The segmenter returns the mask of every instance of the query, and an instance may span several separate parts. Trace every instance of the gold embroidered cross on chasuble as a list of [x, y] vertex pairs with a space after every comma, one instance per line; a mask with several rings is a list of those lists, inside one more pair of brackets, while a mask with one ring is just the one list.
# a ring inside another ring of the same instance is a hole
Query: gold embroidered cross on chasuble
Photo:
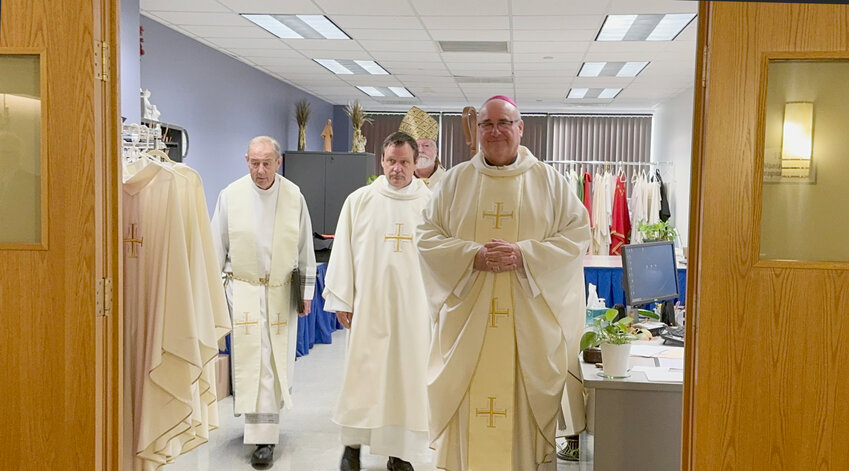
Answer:
[[[477, 367], [471, 381], [469, 392], [470, 407], [468, 453], [469, 469], [473, 471], [501, 469], [513, 461], [513, 434], [515, 415], [516, 350], [514, 305], [512, 292], [515, 275], [513, 271], [499, 273], [482, 272], [478, 275], [487, 277], [482, 293], [474, 307], [474, 311], [483, 311], [487, 319], [484, 339]], [[478, 201], [478, 213], [475, 232], [475, 240], [482, 244], [495, 239], [516, 242], [518, 237], [518, 218], [514, 216], [520, 205], [522, 179], [483, 176]]]

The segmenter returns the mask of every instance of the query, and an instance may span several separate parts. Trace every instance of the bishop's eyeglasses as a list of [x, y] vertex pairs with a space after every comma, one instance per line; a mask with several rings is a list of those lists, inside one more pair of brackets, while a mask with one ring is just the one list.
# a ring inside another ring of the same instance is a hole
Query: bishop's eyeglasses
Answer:
[[476, 124], [481, 130], [486, 132], [490, 132], [497, 127], [499, 131], [503, 132], [509, 130], [514, 124], [519, 122], [521, 120], [517, 119], [518, 120], [499, 120], [495, 122], [490, 121], [486, 121]]

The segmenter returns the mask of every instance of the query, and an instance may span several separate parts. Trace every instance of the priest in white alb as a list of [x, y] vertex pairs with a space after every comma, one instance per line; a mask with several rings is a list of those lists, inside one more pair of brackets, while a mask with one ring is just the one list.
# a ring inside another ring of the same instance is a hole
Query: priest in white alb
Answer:
[[232, 352], [235, 414], [245, 414], [244, 443], [257, 445], [250, 461], [257, 468], [271, 466], [274, 446], [279, 440], [279, 412], [281, 407], [292, 408], [291, 390], [294, 368], [298, 315], [308, 313], [315, 284], [315, 265], [310, 218], [305, 200], [297, 186], [276, 173], [281, 164], [280, 146], [272, 137], [260, 136], [251, 140], [245, 157], [250, 173], [232, 183], [220, 193], [211, 226], [220, 266], [226, 277], [226, 291], [233, 324]]
[[436, 468], [451, 471], [516, 471], [555, 470], [556, 464], [554, 440], [561, 404], [567, 432], [578, 432], [586, 426], [578, 357], [585, 308], [582, 263], [590, 238], [587, 212], [560, 174], [519, 145], [524, 125], [514, 100], [502, 95], [486, 100], [478, 117], [478, 141], [482, 149], [469, 161], [452, 168], [435, 192], [417, 232], [425, 282], [436, 318], [428, 364], [428, 386], [431, 447], [437, 451]]
[[341, 393], [332, 420], [342, 426], [342, 441], [345, 448], [340, 467], [341, 471], [359, 471], [360, 445], [368, 445], [372, 454], [388, 455], [387, 469], [394, 471], [412, 471], [411, 459], [427, 451], [428, 437], [425, 371], [431, 325], [418, 254], [415, 248], [415, 228], [421, 221], [421, 214], [431, 195], [423, 180], [412, 178], [418, 152], [416, 141], [405, 133], [395, 132], [384, 140], [381, 161], [384, 174], [370, 185], [360, 188], [348, 196], [341, 210], [325, 281], [325, 310], [336, 311], [339, 320], [349, 331]]

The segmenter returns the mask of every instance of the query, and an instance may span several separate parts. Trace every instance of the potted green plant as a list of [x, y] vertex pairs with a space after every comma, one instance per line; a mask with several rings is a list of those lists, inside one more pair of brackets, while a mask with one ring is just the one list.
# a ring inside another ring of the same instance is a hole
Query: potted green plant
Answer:
[[[618, 320], [614, 320], [618, 314], [617, 309], [608, 309], [605, 313], [596, 317], [588, 326], [580, 341], [580, 351], [592, 347], [600, 347], [601, 351], [604, 376], [611, 378], [622, 378], [628, 376], [628, 364], [631, 342], [638, 338], [636, 330], [632, 325], [634, 318], [626, 316]], [[659, 316], [653, 312], [645, 310], [638, 310], [638, 314], [658, 320]]]
[[637, 229], [643, 236], [643, 241], [647, 242], [652, 241], [673, 241], [677, 235], [677, 231], [676, 230], [669, 221], [658, 221], [660, 222], [650, 224], [642, 222], [638, 223]]

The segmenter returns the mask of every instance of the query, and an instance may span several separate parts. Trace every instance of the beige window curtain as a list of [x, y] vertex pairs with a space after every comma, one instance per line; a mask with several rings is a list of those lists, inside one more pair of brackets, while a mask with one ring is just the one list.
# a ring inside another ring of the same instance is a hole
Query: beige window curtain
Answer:
[[466, 143], [465, 136], [462, 126], [462, 116], [458, 114], [443, 114], [440, 139], [440, 150], [439, 157], [442, 164], [445, 168], [450, 168], [458, 164], [469, 160], [472, 156]]
[[615, 162], [649, 162], [650, 156], [651, 116], [640, 115], [628, 116], [585, 116], [553, 115], [549, 117], [551, 129], [550, 154], [547, 160], [603, 161]]
[[523, 134], [521, 141], [521, 145], [527, 147], [534, 156], [541, 160], [549, 160], [546, 154], [546, 148], [548, 133], [548, 116], [542, 115], [523, 115], [522, 119], [524, 123]]
[[382, 113], [366, 112], [367, 116], [373, 119], [373, 122], [364, 124], [361, 131], [366, 139], [366, 152], [374, 153], [376, 160], [376, 165], [378, 170], [378, 174], [382, 174], [382, 168], [380, 165], [380, 159], [382, 152], [382, 142], [392, 133], [397, 131], [404, 116], [403, 113], [390, 114], [388, 113]]

